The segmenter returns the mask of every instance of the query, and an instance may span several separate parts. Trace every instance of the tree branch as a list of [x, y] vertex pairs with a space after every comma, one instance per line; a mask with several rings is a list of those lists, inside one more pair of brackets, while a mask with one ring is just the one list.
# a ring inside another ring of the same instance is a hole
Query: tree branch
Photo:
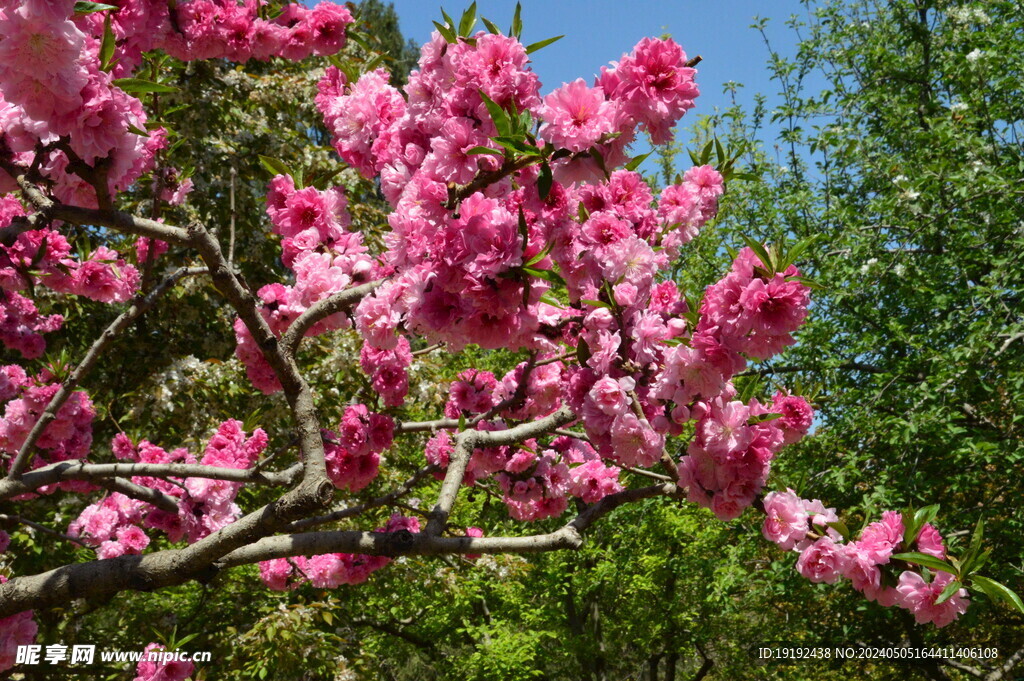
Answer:
[[317, 322], [331, 315], [349, 309], [384, 283], [382, 279], [353, 287], [337, 292], [318, 302], [308, 308], [294, 320], [282, 337], [280, 345], [284, 352], [294, 355], [305, 333]]
[[495, 431], [463, 431], [456, 436], [455, 450], [451, 457], [437, 502], [430, 514], [425, 532], [429, 535], [437, 535], [444, 529], [465, 474], [472, 451], [478, 447], [490, 447], [514, 444], [543, 434], [573, 421], [577, 418], [568, 407], [564, 407], [549, 416], [508, 429]]
[[32, 492], [43, 486], [67, 480], [85, 480], [100, 483], [103, 479], [126, 478], [140, 476], [164, 479], [192, 477], [279, 486], [293, 485], [302, 473], [302, 465], [298, 464], [280, 472], [263, 472], [252, 470], [226, 468], [196, 464], [117, 463], [96, 464], [76, 460], [58, 462], [26, 473], [19, 479], [0, 479], [0, 500]]
[[8, 474], [9, 478], [19, 478], [27, 469], [31, 461], [36, 443], [46, 428], [83, 379], [91, 370], [113, 340], [140, 316], [152, 307], [161, 294], [186, 275], [204, 273], [206, 268], [180, 268], [165, 279], [148, 294], [135, 300], [129, 308], [115, 319], [100, 335], [92, 345], [81, 362], [55, 393], [27, 436], [12, 464]]

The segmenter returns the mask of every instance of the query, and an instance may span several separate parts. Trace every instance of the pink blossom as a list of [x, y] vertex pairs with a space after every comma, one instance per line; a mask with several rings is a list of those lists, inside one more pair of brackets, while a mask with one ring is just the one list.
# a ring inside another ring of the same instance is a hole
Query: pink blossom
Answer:
[[917, 551], [942, 559], [946, 559], [946, 552], [942, 537], [936, 528], [927, 522], [921, 529], [916, 542]]
[[[25, 611], [0, 619], [0, 673], [14, 667], [18, 646], [34, 644], [38, 630], [38, 626], [35, 621], [33, 611]], [[0, 585], [9, 580], [4, 575], [0, 574]]]
[[881, 521], [871, 523], [864, 528], [857, 543], [858, 547], [877, 563], [883, 564], [888, 562], [891, 555], [897, 546], [902, 542], [904, 530], [901, 513], [892, 511], [887, 511], [883, 513]]
[[595, 503], [608, 495], [622, 491], [623, 487], [618, 479], [621, 468], [613, 466], [606, 466], [600, 460], [594, 459], [570, 470], [571, 481], [569, 491], [572, 495], [580, 498], [586, 503]]
[[651, 134], [656, 144], [663, 144], [671, 139], [671, 126], [681, 115], [694, 106], [694, 99], [700, 93], [693, 79], [695, 70], [685, 66], [687, 59], [685, 54], [675, 41], [644, 38], [635, 47], [633, 53], [623, 56], [613, 71], [603, 71], [600, 83], [612, 98], [623, 102], [627, 114], [644, 125]]
[[786, 492], [772, 492], [766, 495], [763, 501], [766, 517], [762, 527], [762, 533], [766, 539], [775, 543], [784, 550], [790, 550], [801, 540], [805, 538], [809, 528], [808, 523], [808, 516], [804, 508], [803, 501], [789, 488]]
[[137, 664], [135, 681], [183, 681], [193, 674], [195, 667], [193, 663], [177, 660], [170, 660], [158, 662], [149, 660], [147, 655], [152, 652], [165, 650], [164, 645], [157, 643], [151, 643], [145, 646], [143, 660]]
[[835, 583], [844, 569], [847, 558], [842, 546], [835, 544], [831, 538], [826, 536], [820, 538], [803, 550], [797, 564], [797, 568], [802, 576], [815, 583]]
[[589, 393], [589, 397], [602, 412], [611, 416], [616, 416], [627, 411], [632, 400], [628, 397], [627, 393], [635, 388], [635, 381], [631, 378], [626, 377], [618, 380], [605, 376], [594, 384]]
[[270, 589], [276, 591], [286, 591], [289, 587], [289, 582], [294, 570], [292, 565], [287, 559], [281, 558], [260, 562], [259, 567], [260, 577], [264, 584]]
[[616, 416], [611, 426], [611, 440], [615, 460], [625, 465], [647, 467], [659, 460], [664, 450], [664, 437], [653, 430], [650, 425], [640, 421], [634, 413], [626, 412]]
[[540, 111], [540, 117], [544, 122], [541, 129], [541, 136], [555, 146], [575, 152], [586, 151], [605, 135], [614, 131], [618, 127], [616, 103], [606, 100], [601, 87], [588, 88], [582, 78], [572, 83], [564, 85], [544, 98], [544, 103]]
[[898, 594], [898, 604], [912, 613], [917, 624], [933, 623], [939, 628], [946, 626], [966, 611], [970, 603], [966, 589], [959, 589], [943, 603], [936, 604], [937, 599], [948, 584], [956, 578], [952, 574], [940, 571], [936, 572], [931, 582], [926, 582], [917, 572], [903, 571], [900, 576], [896, 590]]

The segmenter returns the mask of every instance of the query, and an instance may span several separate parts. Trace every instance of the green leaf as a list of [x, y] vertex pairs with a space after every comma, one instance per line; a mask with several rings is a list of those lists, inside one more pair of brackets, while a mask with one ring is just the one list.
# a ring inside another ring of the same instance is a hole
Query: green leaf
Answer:
[[956, 570], [948, 562], [930, 555], [918, 552], [907, 552], [905, 553], [893, 554], [892, 558], [907, 562], [956, 575]]
[[115, 11], [119, 9], [117, 6], [82, 0], [78, 0], [74, 6], [74, 15], [84, 15], [102, 11], [115, 10]]
[[779, 413], [767, 413], [755, 416], [751, 416], [748, 420], [748, 425], [753, 425], [778, 419], [783, 417], [783, 414]]
[[608, 309], [611, 309], [611, 305], [603, 301], [599, 300], [581, 299], [580, 303], [586, 305], [596, 307], [600, 307]]
[[770, 275], [774, 275], [775, 271], [773, 262], [768, 252], [761, 243], [758, 242], [745, 235], [741, 235], [744, 242], [760, 259], [764, 266], [768, 271]]
[[482, 17], [481, 16], [481, 20], [490, 33], [498, 35], [502, 35], [500, 29], [492, 22], [486, 18]]
[[113, 79], [112, 83], [127, 93], [131, 94], [146, 93], [171, 93], [178, 92], [178, 88], [142, 79], [134, 78]]
[[635, 171], [654, 151], [644, 154], [640, 155], [633, 158], [625, 165], [625, 169], [629, 171]]
[[288, 175], [292, 177], [293, 173], [283, 161], [270, 157], [259, 155], [259, 159], [264, 168], [273, 175]]
[[538, 192], [541, 200], [546, 200], [550, 193], [553, 183], [552, 170], [547, 162], [541, 164], [540, 170], [537, 182]]
[[521, 3], [518, 1], [516, 7], [512, 21], [509, 35], [518, 39], [521, 38], [523, 27], [521, 17]]
[[971, 542], [963, 558], [963, 573], [968, 574], [981, 567], [978, 559], [981, 549], [984, 531], [984, 519], [980, 517], [972, 534]]
[[436, 21], [432, 21], [439, 32], [445, 39], [448, 43], [457, 43], [457, 37], [454, 31], [449, 27], [443, 25]]
[[463, 14], [459, 23], [459, 27], [458, 31], [460, 36], [469, 36], [475, 26], [477, 18], [476, 19], [477, 7], [475, 0]]
[[[913, 514], [911, 521], [906, 523], [903, 541], [904, 545], [908, 548], [913, 546], [925, 524], [934, 519], [940, 509], [938, 504], [921, 508]], [[904, 517], [910, 516], [908, 514]]]
[[149, 137], [149, 133], [144, 130], [140, 129], [132, 124], [128, 124], [128, 131], [132, 133], [140, 136]]
[[173, 641], [173, 648], [178, 649], [185, 645], [199, 636], [199, 632], [188, 635], [179, 640]]
[[465, 152], [468, 156], [469, 155], [492, 154], [500, 157], [505, 156], [503, 152], [499, 150], [487, 147], [481, 146], [477, 146], [472, 148]]
[[531, 267], [544, 259], [550, 252], [555, 242], [552, 241], [545, 245], [545, 247], [526, 262], [523, 266]]
[[368, 53], [374, 51], [367, 39], [368, 36], [361, 32], [357, 31], [351, 31], [347, 33], [348, 39], [355, 43]]
[[975, 575], [971, 579], [971, 585], [984, 593], [994, 600], [1001, 600], [1010, 604], [1019, 612], [1024, 614], [1024, 603], [1016, 593], [1004, 585], [989, 578]]
[[490, 139], [505, 148], [515, 152], [530, 156], [541, 156], [542, 152], [539, 148], [530, 144], [523, 138], [511, 136], [498, 136]]
[[521, 205], [518, 212], [518, 230], [524, 245], [528, 243], [529, 239], [529, 231], [524, 212]]
[[565, 288], [566, 283], [562, 277], [556, 272], [549, 270], [542, 270], [523, 266], [522, 271], [527, 274]]
[[482, 89], [478, 91], [491, 117], [500, 136], [507, 137], [511, 135], [512, 130], [511, 121], [507, 112], [489, 97]]
[[786, 255], [785, 261], [780, 264], [780, 269], [784, 271], [788, 266], [795, 263], [799, 258], [811, 245], [817, 241], [819, 235], [812, 235], [814, 236], [798, 241], [789, 251]]
[[922, 527], [926, 524], [931, 523], [937, 515], [940, 509], [940, 504], [933, 504], [919, 509], [915, 514], [915, 523]]
[[705, 145], [702, 150], [700, 156], [700, 165], [707, 165], [710, 160], [713, 148], [714, 140], [709, 140]]
[[971, 552], [980, 550], [984, 532], [984, 519], [980, 517], [973, 532], [970, 547]]
[[445, 21], [447, 26], [454, 28], [456, 24], [454, 20], [451, 16], [447, 14], [447, 13], [442, 6], [441, 11], [442, 16]]
[[386, 55], [378, 53], [362, 67], [362, 71], [366, 73], [374, 71], [384, 62]]
[[557, 308], [564, 309], [563, 301], [559, 300], [552, 292], [553, 291], [549, 290], [543, 293], [540, 298], [540, 301]]
[[605, 177], [609, 178], [609, 173], [606, 166], [604, 157], [596, 147], [592, 147], [589, 151], [590, 155], [594, 160]]
[[104, 27], [101, 43], [99, 50], [100, 66], [101, 70], [105, 72], [109, 71], [113, 65], [112, 61], [116, 45], [116, 40], [111, 27], [111, 15], [107, 14], [105, 18]]
[[718, 164], [724, 163], [726, 160], [726, 155], [722, 146], [720, 142], [716, 136], [714, 139], [715, 148], [717, 157]]
[[563, 34], [558, 36], [533, 43], [526, 47], [526, 53], [531, 54], [559, 40], [565, 36]]
[[163, 117], [166, 117], [178, 112], [191, 108], [191, 104], [183, 104], [168, 108], [163, 113]]
[[953, 580], [947, 584], [934, 603], [936, 605], [943, 603], [951, 597], [963, 587], [963, 586], [959, 580]]
[[836, 521], [827, 523], [827, 525], [838, 532], [845, 539], [850, 539], [851, 533], [847, 525], [841, 519]]
[[591, 356], [591, 352], [589, 346], [583, 338], [579, 336], [576, 352], [577, 360], [581, 366], [585, 366], [587, 361]]

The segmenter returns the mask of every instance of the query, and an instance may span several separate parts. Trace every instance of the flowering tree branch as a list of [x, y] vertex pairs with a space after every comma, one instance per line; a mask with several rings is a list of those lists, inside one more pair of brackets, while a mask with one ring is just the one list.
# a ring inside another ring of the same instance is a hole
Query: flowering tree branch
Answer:
[[165, 279], [149, 293], [135, 300], [127, 310], [120, 315], [100, 334], [76, 368], [62, 384], [31, 429], [8, 472], [8, 478], [16, 479], [21, 477], [30, 464], [35, 444], [44, 431], [54, 419], [60, 409], [101, 357], [113, 340], [150, 308], [165, 291], [186, 276], [206, 273], [205, 268], [180, 268]]

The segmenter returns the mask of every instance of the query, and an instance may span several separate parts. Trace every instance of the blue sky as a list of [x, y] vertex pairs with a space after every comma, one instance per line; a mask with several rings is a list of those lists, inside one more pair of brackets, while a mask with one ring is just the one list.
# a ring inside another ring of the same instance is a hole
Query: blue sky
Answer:
[[[542, 94], [581, 76], [590, 82], [601, 66], [619, 58], [643, 37], [671, 34], [690, 56], [702, 55], [697, 78], [702, 94], [689, 116], [729, 105], [728, 97], [723, 94], [723, 84], [732, 80], [743, 84], [741, 103], [751, 103], [755, 92], [764, 92], [772, 101], [779, 87], [770, 81], [766, 67], [768, 52], [759, 33], [750, 27], [756, 14], [771, 18], [768, 33], [774, 48], [787, 55], [795, 48], [795, 35], [784, 24], [791, 15], [805, 16], [807, 11], [798, 0], [719, 0], [715, 2], [688, 0], [663, 1], [651, 0], [523, 0], [523, 42], [527, 44], [564, 33], [565, 38], [533, 54], [533, 67], [542, 81]], [[421, 44], [428, 40], [433, 29], [432, 20], [441, 20], [440, 5], [430, 0], [394, 0], [403, 34]], [[478, 12], [505, 30], [509, 26], [516, 2], [507, 0], [478, 0]], [[443, 6], [457, 21], [470, 0], [457, 4], [450, 0]], [[684, 116], [683, 127], [693, 122]]]

